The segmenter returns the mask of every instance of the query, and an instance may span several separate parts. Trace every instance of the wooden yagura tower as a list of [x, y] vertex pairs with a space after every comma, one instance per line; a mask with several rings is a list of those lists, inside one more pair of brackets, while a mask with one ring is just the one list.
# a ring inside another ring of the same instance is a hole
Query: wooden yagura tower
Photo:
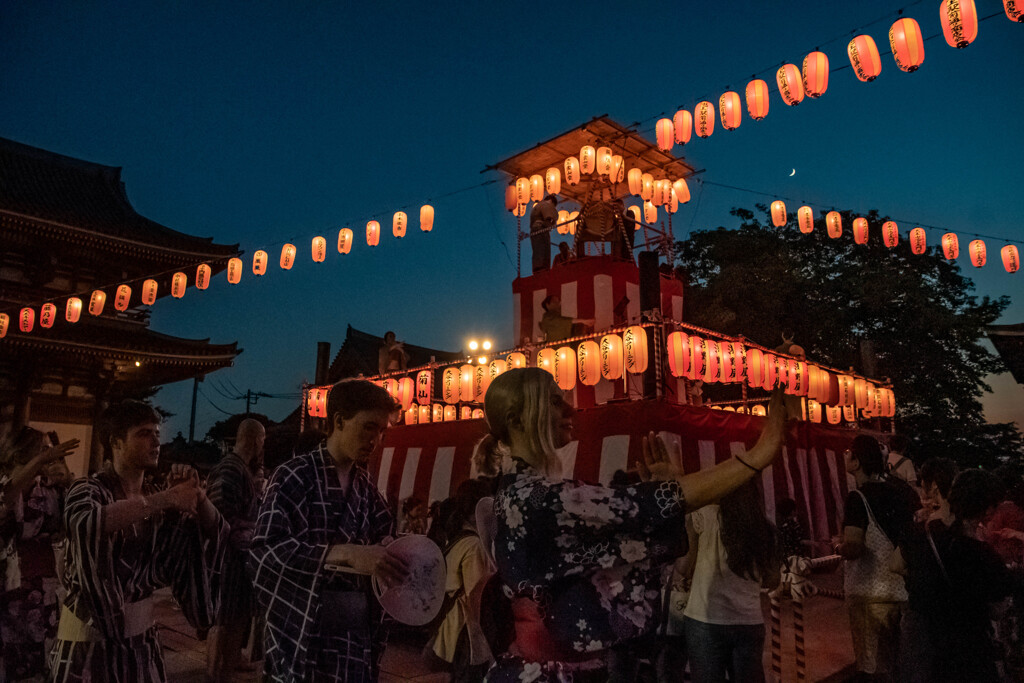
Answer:
[[[61, 439], [80, 438], [85, 446], [69, 463], [77, 475], [102, 458], [91, 426], [110, 400], [144, 393], [160, 385], [193, 378], [230, 365], [239, 352], [237, 343], [219, 344], [164, 335], [149, 329], [149, 307], [140, 304], [142, 281], [152, 277], [158, 282], [158, 297], [169, 295], [174, 271], [186, 272], [191, 286], [199, 264], [206, 262], [214, 273], [224, 270], [227, 260], [238, 253], [237, 245], [222, 245], [165, 227], [135, 212], [126, 195], [119, 168], [87, 162], [0, 138], [0, 310], [10, 315], [10, 326], [0, 342], [0, 422], [18, 427], [28, 424], [45, 431], [55, 430]], [[129, 307], [123, 313], [114, 309], [115, 288], [125, 282], [133, 289]], [[82, 299], [84, 306], [77, 324], [65, 321], [66, 300], [73, 295]], [[18, 315], [23, 306], [35, 308], [36, 324], [30, 333], [19, 332]], [[92, 290], [104, 290], [108, 301], [99, 317], [86, 310]], [[40, 306], [49, 301], [58, 311], [49, 329], [40, 326]]]

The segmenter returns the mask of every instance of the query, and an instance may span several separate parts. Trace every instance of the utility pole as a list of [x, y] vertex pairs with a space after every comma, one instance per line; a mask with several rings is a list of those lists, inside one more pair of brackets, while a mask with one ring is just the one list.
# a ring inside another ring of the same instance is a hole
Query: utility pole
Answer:
[[245, 414], [248, 415], [250, 414], [250, 405], [252, 401], [252, 393], [251, 389], [246, 391], [246, 405]]
[[197, 394], [198, 384], [204, 378], [201, 376], [195, 376], [194, 381], [192, 396], [191, 413], [189, 431], [189, 438], [188, 440], [190, 444], [194, 443], [194, 434], [196, 415]]

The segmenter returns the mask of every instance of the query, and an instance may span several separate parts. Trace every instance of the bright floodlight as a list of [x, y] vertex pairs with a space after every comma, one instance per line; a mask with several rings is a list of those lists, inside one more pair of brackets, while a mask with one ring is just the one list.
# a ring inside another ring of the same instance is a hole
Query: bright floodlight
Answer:
[[469, 343], [469, 348], [472, 352], [473, 351], [477, 350], [478, 346], [478, 342], [475, 340], [471, 340]]
[[483, 364], [487, 363], [487, 359], [488, 360], [486, 356], [480, 356], [478, 359], [478, 363], [482, 365]]
[[483, 351], [484, 350], [490, 350], [492, 345], [490, 341], [489, 340], [485, 340], [482, 344]]

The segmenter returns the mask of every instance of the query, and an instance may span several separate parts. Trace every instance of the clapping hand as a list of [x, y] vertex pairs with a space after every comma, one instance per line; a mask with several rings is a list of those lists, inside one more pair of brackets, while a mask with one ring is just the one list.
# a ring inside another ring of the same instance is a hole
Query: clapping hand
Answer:
[[164, 494], [170, 507], [191, 514], [195, 514], [199, 505], [205, 498], [205, 492], [200, 485], [198, 474], [194, 468], [185, 464], [174, 464], [168, 477], [168, 487]]

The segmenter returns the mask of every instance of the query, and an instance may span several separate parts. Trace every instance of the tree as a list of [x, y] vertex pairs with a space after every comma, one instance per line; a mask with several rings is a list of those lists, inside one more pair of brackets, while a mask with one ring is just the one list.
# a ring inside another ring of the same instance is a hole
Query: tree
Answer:
[[739, 228], [699, 231], [677, 245], [679, 278], [688, 283], [687, 321], [773, 347], [779, 344], [781, 331], [792, 331], [808, 357], [838, 368], [852, 368], [870, 377], [891, 379], [897, 401], [897, 426], [915, 441], [919, 455], [951, 457], [963, 465], [991, 465], [1009, 458], [1021, 458], [1024, 439], [1012, 424], [987, 424], [979, 398], [988, 388], [981, 379], [987, 374], [1003, 371], [1002, 361], [979, 344], [984, 327], [994, 322], [1009, 303], [1008, 297], [977, 299], [973, 282], [962, 274], [957, 262], [946, 260], [937, 246], [918, 256], [912, 253], [906, 237], [892, 250], [882, 243], [881, 226], [885, 219], [873, 211], [868, 214], [869, 238], [867, 245], [855, 244], [850, 234], [854, 215], [842, 212], [843, 237], [831, 240], [826, 233], [822, 216], [811, 234], [797, 232], [792, 214], [787, 228], [771, 227], [765, 206], [757, 205], [762, 221], [751, 210], [736, 208], [731, 213], [741, 221]]

